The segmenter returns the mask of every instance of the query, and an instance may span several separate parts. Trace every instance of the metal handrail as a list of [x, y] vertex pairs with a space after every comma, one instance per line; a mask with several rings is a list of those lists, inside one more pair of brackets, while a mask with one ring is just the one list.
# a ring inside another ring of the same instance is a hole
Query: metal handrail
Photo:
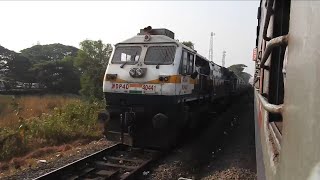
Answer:
[[269, 0], [268, 2], [266, 15], [265, 20], [263, 32], [263, 39], [267, 41], [271, 40], [271, 38], [269, 37], [267, 37], [267, 32], [269, 25], [271, 14], [272, 16], [274, 12], [272, 8], [273, 8], [273, 6], [274, 0]]
[[283, 109], [284, 105], [282, 104], [278, 105], [272, 104], [268, 102], [267, 102], [266, 98], [265, 98], [259, 93], [257, 89], [256, 88], [257, 93], [255, 94], [259, 97], [258, 98], [262, 105], [265, 110], [271, 113], [279, 114], [283, 112]]
[[264, 68], [264, 65], [271, 53], [274, 47], [275, 47], [283, 45], [287, 45], [288, 43], [288, 35], [283, 35], [285, 36], [281, 36], [274, 38], [268, 42], [267, 46], [264, 53], [260, 64], [260, 68]]
[[257, 76], [254, 81], [254, 84], [258, 81], [260, 80], [260, 76]]
[[272, 122], [268, 124], [269, 128], [270, 136], [271, 134], [274, 143], [274, 147], [275, 147], [277, 152], [279, 153], [281, 150], [281, 139], [282, 137], [278, 129], [274, 123], [275, 122]]
[[279, 129], [275, 123], [276, 122], [271, 122], [270, 125], [272, 128], [275, 134], [275, 135], [281, 145], [282, 138], [282, 135], [280, 131], [279, 130]]

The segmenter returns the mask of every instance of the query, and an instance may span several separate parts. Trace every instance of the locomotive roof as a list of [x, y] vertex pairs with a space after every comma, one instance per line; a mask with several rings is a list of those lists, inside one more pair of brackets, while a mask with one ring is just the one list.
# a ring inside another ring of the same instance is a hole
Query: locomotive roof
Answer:
[[174, 43], [179, 46], [181, 46], [190, 51], [196, 53], [197, 51], [192, 49], [177, 41], [167, 36], [163, 35], [150, 35], [151, 37], [149, 41], [144, 41], [145, 37], [145, 35], [137, 35], [133, 37], [121, 42], [116, 44], [116, 46], [120, 44], [145, 44], [156, 43], [154, 44], [160, 43], [158, 44], [165, 43]]
[[139, 44], [156, 43], [178, 43], [175, 40], [163, 35], [150, 35], [151, 37], [149, 41], [145, 41], [145, 35], [137, 35], [133, 37], [119, 43], [116, 45], [121, 44]]
[[[137, 35], [133, 37], [121, 42], [116, 44], [115, 46], [123, 44], [160, 44], [169, 43], [173, 43], [179, 46], [181, 46], [186, 49], [192, 52], [196, 53], [197, 56], [206, 61], [209, 62], [209, 60], [203, 56], [197, 53], [197, 51], [185, 45], [180, 42], [169, 37], [164, 35], [150, 35], [151, 37], [149, 41], [145, 41], [145, 35]], [[213, 64], [217, 65], [216, 63]]]

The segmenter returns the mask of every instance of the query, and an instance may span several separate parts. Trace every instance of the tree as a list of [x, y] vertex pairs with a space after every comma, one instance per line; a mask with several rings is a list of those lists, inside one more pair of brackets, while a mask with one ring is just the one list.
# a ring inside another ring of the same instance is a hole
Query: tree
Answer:
[[7, 49], [2, 46], [0, 46], [0, 77], [6, 77], [7, 72], [9, 69], [8, 61], [9, 62], [13, 60], [16, 53], [13, 51], [11, 51]]
[[244, 80], [244, 82], [248, 83], [251, 76], [251, 75], [245, 72], [243, 72], [244, 68], [248, 67], [247, 66], [243, 64], [234, 64], [236, 65], [231, 65], [231, 66], [227, 68], [232, 71], [236, 74], [236, 75]]
[[54, 61], [61, 60], [67, 56], [71, 56], [75, 57], [77, 55], [78, 49], [72, 46], [62, 45], [64, 44], [54, 43], [56, 44], [40, 45], [36, 45], [26, 49], [22, 50], [21, 51], [22, 55], [28, 58], [32, 61], [33, 64], [39, 63], [47, 61]]
[[13, 58], [13, 60], [7, 62], [8, 70], [6, 74], [9, 78], [15, 81], [17, 81], [25, 83], [32, 83], [33, 79], [33, 75], [31, 71], [29, 70], [31, 67], [32, 66], [30, 60], [27, 58], [19, 54], [16, 54]]
[[57, 93], [72, 93], [76, 94], [79, 92], [80, 88], [80, 75], [79, 71], [75, 66], [74, 68], [73, 61], [69, 58], [65, 58], [65, 59], [53, 62], [47, 62], [39, 63], [35, 64], [32, 70], [35, 72], [37, 81], [38, 82], [43, 86], [45, 86], [49, 91]]
[[40, 45], [36, 45], [29, 48], [22, 50], [22, 55], [29, 58], [32, 66], [29, 71], [34, 76], [34, 81], [40, 83], [40, 86], [45, 87], [49, 90], [47, 91], [62, 93], [79, 93], [80, 87], [80, 74], [78, 69], [74, 66], [72, 58], [77, 56], [77, 53], [79, 49], [72, 46], [62, 45], [64, 44], [54, 43], [56, 44]]
[[21, 54], [7, 49], [1, 46], [0, 47], [0, 77], [1, 77], [7, 81], [12, 87], [17, 82], [29, 83], [33, 81], [33, 76], [31, 71], [28, 70], [31, 68], [31, 63], [29, 59], [25, 57]]
[[80, 93], [86, 97], [90, 99], [102, 99], [103, 97], [102, 89], [103, 77], [108, 64], [109, 59], [112, 51], [112, 46], [109, 44], [105, 44], [100, 40], [96, 41], [90, 40], [85, 40], [80, 43], [80, 49], [76, 58], [75, 57], [75, 62], [76, 66], [80, 69], [81, 75], [81, 88]]
[[194, 43], [190, 41], [183, 41], [182, 44], [183, 44], [189, 47], [189, 48], [194, 49]]

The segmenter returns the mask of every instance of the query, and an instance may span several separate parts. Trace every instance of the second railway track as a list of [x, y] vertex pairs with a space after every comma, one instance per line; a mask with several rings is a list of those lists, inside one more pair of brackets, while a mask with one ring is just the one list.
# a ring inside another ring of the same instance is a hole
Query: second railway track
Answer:
[[122, 144], [117, 144], [112, 146], [85, 157], [58, 169], [43, 175], [35, 179], [41, 180], [44, 179], [63, 179], [72, 180], [81, 179], [92, 180], [109, 179], [116, 180], [133, 179], [145, 169], [145, 167], [153, 161], [159, 158], [161, 154], [159, 151], [150, 150], [135, 148]]

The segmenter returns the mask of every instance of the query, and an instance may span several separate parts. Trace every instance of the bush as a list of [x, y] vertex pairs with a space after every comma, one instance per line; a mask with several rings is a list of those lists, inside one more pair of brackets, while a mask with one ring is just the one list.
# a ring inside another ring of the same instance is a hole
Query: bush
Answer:
[[45, 113], [38, 117], [34, 117], [26, 120], [21, 118], [19, 122], [19, 128], [4, 129], [0, 129], [0, 161], [9, 159], [15, 156], [24, 154], [29, 151], [45, 146], [58, 145], [80, 139], [95, 139], [99, 138], [103, 135], [99, 130], [96, 118], [97, 118], [97, 114], [103, 106], [98, 102], [90, 103], [78, 100], [59, 108], [54, 108], [53, 112], [49, 114]]
[[20, 133], [17, 131], [12, 130], [8, 129], [0, 129], [0, 160], [6, 160], [11, 158], [15, 155], [22, 154], [26, 152], [27, 152], [27, 147]]
[[44, 113], [51, 113], [56, 106], [60, 108], [67, 104], [77, 101], [80, 98], [68, 95], [55, 95], [33, 96], [12, 96], [8, 95], [6, 96], [0, 96], [0, 127], [4, 127], [17, 128], [19, 127], [19, 118], [23, 117], [25, 119], [29, 119], [35, 117], [40, 117]]

